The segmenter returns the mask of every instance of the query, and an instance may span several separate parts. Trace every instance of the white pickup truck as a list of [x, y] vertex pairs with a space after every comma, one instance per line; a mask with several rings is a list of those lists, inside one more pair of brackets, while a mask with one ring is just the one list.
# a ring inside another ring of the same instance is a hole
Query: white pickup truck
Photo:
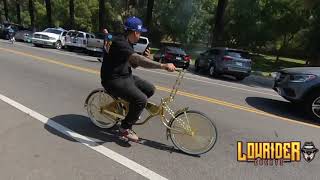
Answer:
[[60, 49], [64, 47], [65, 43], [65, 37], [67, 33], [67, 31], [61, 28], [48, 28], [41, 32], [35, 32], [33, 35], [32, 39], [31, 39], [33, 44], [36, 46], [51, 46], [57, 48], [55, 49]]
[[103, 46], [105, 35], [102, 33], [100, 33], [95, 35], [95, 38], [89, 38], [88, 41], [86, 49], [88, 54], [90, 55], [99, 54], [101, 55], [103, 52]]
[[66, 35], [65, 46], [66, 44], [67, 49], [71, 50], [76, 49], [80, 49], [85, 50], [87, 48], [88, 40], [96, 37], [92, 34], [87, 32], [72, 30], [70, 30]]
[[147, 37], [145, 37], [141, 36], [139, 40], [135, 45], [134, 43], [134, 51], [138, 53], [139, 54], [143, 54], [144, 50], [145, 51], [149, 44], [149, 41]]
[[[88, 54], [92, 55], [93, 54], [101, 54], [103, 51], [103, 44], [105, 36], [105, 35], [101, 33], [102, 34], [96, 34], [95, 38], [89, 38], [88, 41], [86, 49], [87, 49]], [[149, 41], [147, 37], [145, 37], [141, 36], [138, 42], [134, 44], [134, 51], [138, 53], [138, 54], [142, 54], [148, 46], [149, 45]]]

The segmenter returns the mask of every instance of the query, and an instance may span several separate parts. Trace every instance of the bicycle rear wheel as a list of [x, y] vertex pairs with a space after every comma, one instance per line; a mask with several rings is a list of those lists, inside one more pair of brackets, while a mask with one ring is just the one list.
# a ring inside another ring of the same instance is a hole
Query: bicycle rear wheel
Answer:
[[103, 113], [103, 109], [119, 114], [122, 114], [123, 110], [122, 108], [114, 98], [108, 94], [102, 89], [98, 89], [94, 91], [87, 97], [86, 103], [87, 109], [87, 111], [89, 116], [92, 122], [97, 126], [101, 128], [112, 128], [119, 120], [118, 118], [109, 114]]
[[[198, 155], [203, 154], [211, 150], [215, 144], [217, 140], [217, 129], [213, 121], [203, 113], [196, 111], [191, 110], [189, 111], [183, 112], [179, 114], [175, 118], [170, 121], [169, 125], [173, 130], [169, 130], [171, 140], [176, 147], [182, 151], [188, 154], [194, 155]], [[174, 130], [182, 131], [181, 133]]]

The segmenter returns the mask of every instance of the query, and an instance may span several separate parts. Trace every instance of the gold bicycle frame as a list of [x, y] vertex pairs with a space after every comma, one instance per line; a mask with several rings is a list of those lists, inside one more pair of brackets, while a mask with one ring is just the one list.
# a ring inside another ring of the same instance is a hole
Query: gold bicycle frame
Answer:
[[[171, 119], [166, 118], [165, 116], [165, 112], [168, 112], [172, 119], [177, 117], [175, 116], [183, 112], [184, 112], [186, 116], [186, 111], [190, 108], [186, 107], [181, 109], [175, 112], [170, 108], [169, 104], [173, 102], [174, 102], [175, 97], [177, 92], [185, 73], [185, 70], [177, 70], [179, 73], [175, 83], [170, 93], [170, 96], [165, 98], [161, 98], [161, 101], [159, 105], [154, 104], [156, 103], [148, 102], [145, 108], [149, 113], [150, 115], [142, 122], [134, 124], [137, 125], [142, 125], [149, 121], [152, 117], [160, 116], [161, 121], [165, 127], [169, 130], [170, 130], [181, 133], [185, 133], [190, 135], [194, 134], [189, 125], [186, 129], [186, 123], [182, 121], [181, 121], [184, 131], [183, 131], [169, 127], [169, 124]], [[101, 112], [111, 115], [119, 119], [120, 121], [124, 119], [126, 114], [119, 114], [109, 111], [110, 105], [101, 108]], [[125, 101], [121, 99], [116, 99], [116, 100], [113, 105], [122, 104], [128, 111], [129, 107], [129, 104]]]

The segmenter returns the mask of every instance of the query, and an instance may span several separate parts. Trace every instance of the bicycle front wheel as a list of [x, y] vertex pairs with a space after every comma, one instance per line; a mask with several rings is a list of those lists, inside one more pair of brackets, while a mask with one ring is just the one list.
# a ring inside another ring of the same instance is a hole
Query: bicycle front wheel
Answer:
[[170, 137], [174, 145], [179, 149], [184, 152], [188, 154], [194, 155], [198, 155], [203, 154], [211, 150], [215, 144], [217, 140], [217, 129], [214, 123], [211, 119], [201, 112], [195, 111], [190, 110], [190, 111], [183, 112], [177, 115], [175, 118], [170, 121], [169, 126], [173, 129], [170, 132]]

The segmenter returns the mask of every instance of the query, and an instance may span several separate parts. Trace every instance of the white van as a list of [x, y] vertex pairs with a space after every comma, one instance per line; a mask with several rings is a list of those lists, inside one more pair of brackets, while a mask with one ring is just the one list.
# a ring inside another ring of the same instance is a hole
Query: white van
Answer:
[[144, 50], [145, 51], [149, 44], [149, 41], [147, 37], [140, 36], [140, 37], [139, 41], [135, 44], [134, 45], [134, 51], [138, 53], [139, 54], [143, 54]]

